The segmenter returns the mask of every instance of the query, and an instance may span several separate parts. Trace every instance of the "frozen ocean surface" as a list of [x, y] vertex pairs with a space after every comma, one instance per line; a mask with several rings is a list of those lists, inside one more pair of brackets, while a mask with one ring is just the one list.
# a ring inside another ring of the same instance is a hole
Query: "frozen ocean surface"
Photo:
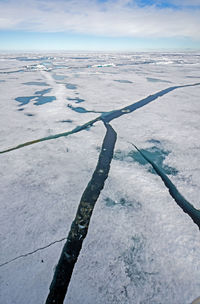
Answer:
[[[200, 99], [200, 85], [176, 88], [135, 111], [114, 119], [111, 123], [118, 136], [109, 176], [98, 200], [92, 217], [88, 233], [72, 276], [65, 303], [80, 304], [188, 304], [200, 295], [200, 231], [188, 215], [184, 213], [172, 198], [161, 180], [144, 160], [138, 154], [131, 143], [135, 144], [163, 169], [185, 198], [198, 209], [200, 209]], [[146, 53], [106, 54], [102, 53], [74, 54], [66, 53], [44, 54], [0, 54], [0, 104], [1, 108], [0, 121], [0, 151], [28, 141], [71, 130], [97, 117], [102, 113], [122, 108], [170, 87], [200, 83], [200, 53], [165, 53]], [[41, 304], [45, 302], [56, 265], [62, 248], [68, 233], [82, 194], [95, 169], [105, 130], [103, 123], [99, 121], [92, 126], [80, 132], [69, 136], [39, 143], [1, 155], [0, 169], [1, 182], [0, 186], [1, 222], [0, 233], [1, 241], [0, 264], [0, 304]], [[9, 263], [18, 256], [22, 257]], [[51, 247], [43, 248], [52, 243]]]

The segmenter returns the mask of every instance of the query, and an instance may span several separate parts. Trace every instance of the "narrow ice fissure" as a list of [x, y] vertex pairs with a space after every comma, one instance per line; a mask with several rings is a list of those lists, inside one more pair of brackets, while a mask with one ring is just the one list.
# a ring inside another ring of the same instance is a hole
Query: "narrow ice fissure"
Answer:
[[144, 106], [153, 101], [159, 97], [161, 97], [176, 89], [181, 88], [187, 87], [200, 85], [200, 83], [194, 83], [196, 84], [185, 85], [175, 86], [167, 88], [156, 93], [152, 95], [150, 95], [143, 99], [137, 102], [118, 110], [112, 111], [102, 115], [103, 116], [105, 121], [108, 122], [112, 121], [112, 120], [117, 118], [125, 114], [131, 113], [132, 112]]
[[59, 240], [54, 241], [50, 243], [49, 244], [42, 247], [36, 249], [32, 251], [18, 256], [5, 262], [0, 264], [0, 267], [4, 266], [19, 259], [24, 258], [28, 256], [32, 255], [39, 251], [43, 250], [55, 244], [63, 241], [67, 239], [65, 238], [67, 237], [63, 238]]
[[110, 125], [106, 123], [104, 124], [107, 130], [103, 142], [97, 165], [91, 179], [88, 184], [81, 198], [78, 208], [76, 216], [73, 222], [65, 244], [63, 249], [50, 286], [50, 291], [45, 304], [59, 304], [63, 303], [70, 281], [74, 267], [78, 258], [84, 240], [87, 235], [89, 225], [92, 214], [97, 200], [101, 192], [104, 187], [105, 180], [107, 179], [110, 168], [110, 165], [113, 157], [113, 153], [117, 137], [116, 133]]
[[150, 158], [146, 156], [146, 154], [139, 149], [133, 144], [132, 144], [142, 156], [146, 161], [148, 161], [156, 172], [161, 178], [165, 185], [168, 189], [170, 194], [172, 197], [176, 202], [181, 209], [187, 214], [188, 214], [193, 221], [199, 228], [200, 230], [200, 210], [198, 210], [189, 202], [183, 197], [176, 187], [172, 182], [167, 176], [162, 169], [153, 162]]

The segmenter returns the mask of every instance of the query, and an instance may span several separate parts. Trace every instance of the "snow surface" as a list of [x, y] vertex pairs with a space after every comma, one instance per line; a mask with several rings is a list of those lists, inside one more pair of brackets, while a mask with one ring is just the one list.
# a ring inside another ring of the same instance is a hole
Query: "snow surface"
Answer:
[[[137, 161], [132, 143], [147, 151], [158, 151], [162, 156], [163, 166], [175, 169], [169, 176], [181, 193], [198, 209], [200, 208], [200, 161], [200, 85], [174, 90], [132, 113], [120, 117], [110, 122], [118, 134], [114, 158], [111, 165], [111, 171], [95, 208], [87, 236], [73, 274], [66, 298], [65, 303], [80, 304], [188, 304], [200, 295], [200, 232], [188, 215], [183, 212], [171, 197], [160, 178], [149, 170], [149, 166]], [[30, 140], [70, 130], [100, 115], [95, 113], [80, 113], [72, 110], [68, 105], [78, 106], [75, 101], [82, 100], [81, 107], [89, 111], [104, 112], [124, 107], [168, 87], [179, 85], [192, 84], [200, 82], [200, 53], [155, 53], [109, 54], [98, 53], [80, 54], [28, 54], [0, 54], [0, 61], [0, 133], [0, 151]], [[18, 256], [26, 254], [67, 236], [82, 194], [94, 170], [105, 131], [102, 122], [97, 122], [93, 127], [67, 137], [40, 143], [1, 155], [0, 170], [1, 183], [0, 187], [1, 221], [0, 233], [1, 241], [0, 265]], [[45, 302], [50, 284], [64, 241], [0, 267], [0, 304], [41, 304]], [[19, 97], [27, 102], [23, 104], [18, 101]]]

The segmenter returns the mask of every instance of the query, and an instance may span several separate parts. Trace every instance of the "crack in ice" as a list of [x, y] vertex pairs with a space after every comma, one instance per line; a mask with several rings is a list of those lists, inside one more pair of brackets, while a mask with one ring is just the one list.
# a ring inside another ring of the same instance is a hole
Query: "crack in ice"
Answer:
[[80, 126], [75, 127], [73, 130], [49, 136], [23, 143], [5, 150], [0, 151], [0, 154], [6, 153], [14, 150], [18, 149], [37, 143], [62, 137], [67, 137], [67, 136], [81, 131], [85, 129], [89, 126], [91, 126], [98, 121], [102, 121], [109, 122], [123, 115], [128, 114], [148, 104], [153, 101], [159, 97], [163, 96], [172, 91], [179, 88], [190, 87], [200, 85], [200, 83], [194, 83], [196, 84], [191, 84], [176, 86], [170, 87], [160, 91], [152, 95], [147, 96], [146, 98], [142, 99], [139, 101], [130, 105], [117, 110], [106, 112], [92, 120]]
[[31, 252], [29, 252], [25, 254], [23, 254], [12, 259], [1, 264], [0, 263], [0, 267], [4, 266], [11, 263], [12, 262], [21, 258], [23, 258], [33, 254], [37, 252], [45, 249], [55, 244], [64, 241], [62, 240], [66, 240], [66, 237], [59, 240], [55, 240], [57, 241], [52, 242], [49, 244], [45, 246], [38, 248]]
[[[109, 122], [123, 115], [128, 114], [144, 106], [178, 88], [190, 87], [200, 85], [199, 83], [185, 85], [175, 86], [167, 88], [147, 97], [142, 99], [135, 103], [117, 110], [106, 112], [92, 120], [80, 126], [75, 127], [73, 130], [30, 141], [2, 151], [0, 153], [4, 153], [37, 143], [70, 135], [81, 131], [92, 125], [98, 121], [102, 121], [107, 129], [103, 142], [97, 165], [91, 179], [82, 195], [78, 208], [76, 216], [71, 226], [68, 237], [51, 243], [26, 254], [21, 255], [0, 265], [1, 267], [21, 258], [31, 255], [39, 251], [47, 248], [56, 243], [67, 240], [62, 251], [59, 261], [54, 274], [46, 304], [50, 304], [55, 303], [59, 304], [63, 303], [74, 267], [78, 258], [84, 240], [87, 235], [89, 225], [93, 210], [101, 192], [104, 187], [105, 180], [107, 179], [110, 168], [110, 165], [113, 157], [113, 153], [117, 137], [117, 135], [113, 128], [109, 124]], [[132, 144], [138, 151], [152, 166], [157, 173], [161, 178], [168, 189], [170, 194], [181, 208], [189, 215], [198, 226], [200, 229], [200, 211], [194, 208], [179, 192], [171, 181], [162, 170], [143, 154], [136, 146]]]
[[97, 165], [90, 181], [89, 182], [82, 195], [74, 221], [73, 221], [65, 244], [62, 251], [58, 264], [56, 268], [50, 288], [49, 294], [46, 301], [46, 304], [50, 304], [55, 303], [59, 304], [63, 303], [71, 278], [72, 273], [82, 247], [82, 244], [87, 235], [88, 230], [91, 217], [96, 203], [103, 188], [109, 173], [110, 167], [111, 162], [113, 157], [113, 153], [117, 137], [117, 135], [113, 128], [107, 123], [103, 122], [107, 130], [103, 141], [102, 146]]
[[167, 188], [168, 188], [169, 192], [172, 197], [176, 202], [181, 209], [187, 214], [188, 214], [193, 221], [199, 228], [200, 230], [200, 210], [197, 209], [183, 197], [176, 187], [172, 182], [167, 176], [162, 169], [153, 162], [150, 158], [146, 156], [144, 152], [143, 152], [135, 145], [131, 143], [135, 148], [142, 156], [146, 161], [150, 163], [153, 168], [160, 177], [164, 183]]

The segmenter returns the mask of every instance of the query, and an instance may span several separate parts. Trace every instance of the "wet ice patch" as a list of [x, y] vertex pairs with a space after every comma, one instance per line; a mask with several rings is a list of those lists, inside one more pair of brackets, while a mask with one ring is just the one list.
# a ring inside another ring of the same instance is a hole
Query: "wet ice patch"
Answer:
[[38, 106], [40, 105], [43, 105], [47, 103], [54, 102], [52, 101], [56, 100], [56, 97], [54, 96], [42, 96], [44, 95], [40, 96], [35, 99], [37, 101], [33, 104]]
[[152, 143], [156, 145], [160, 145], [162, 143], [158, 140], [154, 139], [147, 140], [149, 141], [147, 142]]
[[52, 63], [50, 62], [42, 62], [42, 65], [48, 69], [51, 69], [52, 65]]
[[152, 82], [158, 82], [171, 83], [171, 81], [169, 81], [157, 78], [146, 77], [147, 81]]
[[61, 123], [72, 123], [74, 121], [70, 119], [66, 119], [68, 120], [64, 120], [58, 121]]
[[[156, 164], [161, 168], [163, 169], [166, 174], [172, 175], [176, 175], [178, 174], [178, 170], [165, 164], [164, 163], [165, 158], [170, 154], [170, 152], [156, 146], [154, 146], [148, 149], [141, 149], [141, 153], [142, 152]], [[147, 165], [147, 161], [142, 157], [138, 151], [131, 151], [129, 154], [129, 156], [133, 158], [133, 160], [143, 166]], [[148, 170], [150, 172], [154, 174], [156, 174], [153, 168], [149, 167]]]
[[35, 95], [40, 95], [36, 97], [38, 98], [34, 99], [37, 101], [33, 104], [36, 105], [37, 105], [37, 106], [45, 104], [53, 101], [57, 99], [56, 98], [55, 96], [43, 96], [48, 93], [53, 89], [49, 88], [47, 89], [35, 92]]
[[69, 108], [74, 111], [78, 113], [88, 113], [92, 111], [89, 111], [82, 107], [73, 107], [73, 106], [68, 104], [68, 108]]
[[45, 89], [40, 91], [37, 91], [33, 94], [38, 95], [43, 95], [48, 93], [53, 89], [51, 88], [47, 88], [49, 89]]
[[27, 104], [33, 100], [35, 101], [34, 104], [35, 105], [37, 106], [52, 102], [52, 101], [56, 100], [56, 97], [54, 96], [43, 96], [48, 93], [53, 89], [49, 88], [47, 89], [46, 89], [38, 91], [35, 92], [35, 96], [28, 96], [18, 97], [14, 99], [18, 102], [20, 102], [20, 106], [26, 105]]
[[77, 89], [77, 85], [69, 83], [67, 83], [66, 86], [67, 89], [73, 90]]
[[50, 85], [45, 82], [29, 81], [31, 82], [26, 82], [22, 84], [26, 85], [41, 86], [48, 86]]
[[10, 71], [0, 72], [0, 74], [5, 74], [6, 75], [13, 74], [17, 73], [24, 72], [24, 69], [19, 69], [21, 70]]
[[25, 113], [26, 116], [31, 117], [35, 116], [35, 114], [29, 113]]
[[56, 80], [65, 80], [63, 79], [67, 78], [67, 76], [54, 74], [51, 76]]
[[[140, 151], [146, 155], [149, 158], [157, 165], [164, 170], [165, 173], [171, 175], [176, 175], [178, 174], [178, 170], [165, 164], [164, 165], [165, 158], [171, 153], [168, 151], [156, 145], [146, 149], [140, 149]], [[134, 161], [143, 166], [147, 166], [149, 172], [153, 173], [151, 174], [156, 174], [154, 170], [148, 163], [141, 155], [138, 151], [132, 150], [128, 152], [124, 151], [122, 151], [118, 149], [119, 150], [116, 150], [113, 158], [120, 161], [125, 161], [130, 162]]]
[[85, 102], [85, 100], [77, 97], [78, 98], [72, 98], [68, 97], [67, 100], [71, 101], [75, 101], [75, 103], [78, 103]]
[[54, 69], [61, 69], [66, 68], [69, 66], [62, 64], [53, 64]]
[[124, 79], [120, 80], [115, 80], [113, 81], [121, 83], [130, 84], [134, 82], [127, 80], [122, 80]]
[[199, 79], [200, 77], [200, 76], [192, 76], [189, 75], [185, 76], [186, 78], [195, 79]]
[[27, 104], [32, 100], [36, 98], [36, 96], [26, 96], [24, 97], [18, 97], [14, 99], [21, 104], [19, 105], [21, 106], [26, 105]]
[[82, 60], [86, 60], [92, 58], [90, 57], [72, 57], [72, 59]]

